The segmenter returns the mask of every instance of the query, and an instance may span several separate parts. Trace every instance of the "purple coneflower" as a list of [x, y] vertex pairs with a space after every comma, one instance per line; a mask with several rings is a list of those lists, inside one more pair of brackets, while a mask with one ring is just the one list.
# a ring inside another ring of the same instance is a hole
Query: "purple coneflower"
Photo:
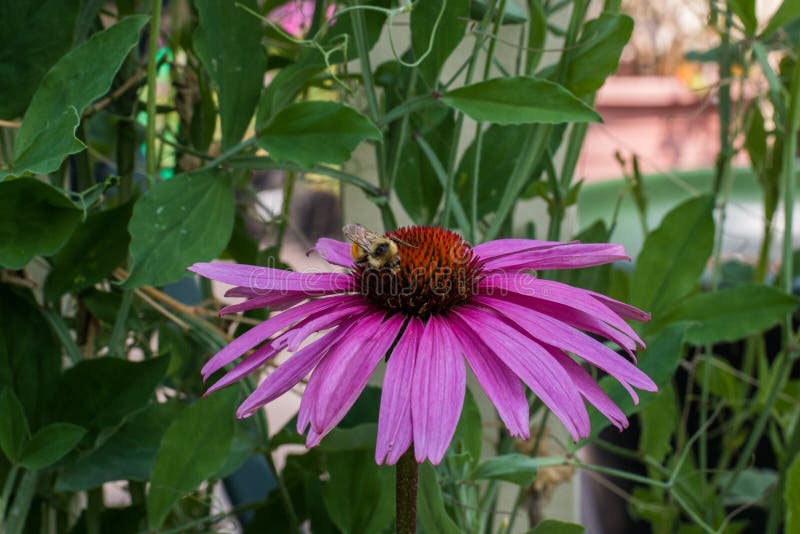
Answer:
[[466, 385], [466, 362], [512, 435], [529, 439], [529, 408], [523, 383], [560, 419], [575, 441], [590, 434], [590, 423], [584, 400], [590, 402], [620, 430], [629, 424], [625, 416], [573, 356], [615, 377], [638, 402], [634, 388], [655, 392], [656, 384], [630, 361], [587, 333], [609, 339], [635, 360], [633, 352], [642, 341], [624, 319], [649, 320], [649, 314], [597, 293], [533, 276], [530, 271], [588, 267], [628, 258], [621, 245], [566, 243], [504, 238], [472, 247], [454, 232], [435, 227], [407, 227], [385, 234], [397, 242], [401, 261], [398, 269], [378, 269], [353, 261], [350, 244], [321, 238], [314, 249], [331, 264], [347, 268], [349, 272], [299, 273], [263, 267], [217, 263], [198, 263], [189, 268], [202, 276], [236, 286], [226, 294], [248, 299], [220, 310], [220, 315], [264, 307], [284, 311], [249, 330], [215, 355], [202, 369], [205, 379], [255, 348], [211, 387], [209, 393], [238, 381], [284, 350], [294, 353], [259, 385], [237, 410], [237, 417], [246, 417], [283, 394], [311, 372], [299, 409], [297, 430], [307, 432], [307, 446], [314, 446], [338, 424], [359, 396], [379, 362], [388, 357], [382, 391], [376, 448], [376, 462], [394, 464], [412, 444], [417, 461], [440, 463], [452, 438], [462, 409]]

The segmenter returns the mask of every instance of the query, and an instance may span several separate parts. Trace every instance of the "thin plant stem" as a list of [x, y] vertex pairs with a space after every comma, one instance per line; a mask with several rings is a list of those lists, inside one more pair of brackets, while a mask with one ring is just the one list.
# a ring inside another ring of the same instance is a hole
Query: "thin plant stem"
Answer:
[[[352, 15], [355, 42], [361, 68], [361, 73], [371, 118], [376, 124], [380, 124], [380, 110], [369, 57], [369, 51], [366, 44], [366, 31], [363, 11], [357, 8]], [[389, 179], [386, 169], [386, 148], [383, 142], [376, 142], [374, 146], [379, 186], [386, 199], [378, 205], [385, 231], [394, 229], [397, 225], [393, 212], [389, 204], [389, 198], [392, 192], [388, 189]], [[357, 6], [366, 8], [370, 6]]]
[[[453, 202], [456, 165], [460, 138], [464, 120], [464, 114], [458, 113], [452, 136], [448, 161], [446, 181], [444, 191], [445, 196], [443, 209], [440, 220], [443, 227], [449, 227], [450, 215]], [[476, 65], [477, 56], [482, 47], [484, 38], [482, 34], [487, 28], [491, 21], [492, 16], [495, 10], [495, 0], [488, 0], [486, 7], [486, 12], [475, 34], [475, 41], [467, 67], [464, 84], [467, 85], [471, 83]], [[466, 228], [461, 229], [466, 231]]]
[[3, 487], [2, 494], [0, 494], [0, 523], [3, 523], [4, 519], [5, 510], [8, 506], [19, 469], [17, 465], [12, 465], [7, 474], [5, 482]]
[[87, 523], [87, 534], [100, 534], [101, 530], [101, 515], [104, 504], [103, 499], [103, 488], [101, 487], [92, 489], [87, 492], [87, 509], [86, 513]]
[[[720, 276], [722, 239], [725, 224], [727, 203], [731, 185], [731, 162], [733, 154], [731, 134], [731, 97], [729, 84], [722, 84], [719, 91], [720, 149], [717, 161], [717, 173], [714, 180], [713, 193], [715, 201], [724, 190], [724, 195], [719, 205], [718, 218], [715, 234], [712, 255], [711, 291], [716, 291]], [[710, 397], [710, 362], [713, 355], [712, 344], [706, 344], [701, 357], [704, 363], [701, 379], [701, 393], [699, 411], [701, 428], [705, 427], [708, 420], [708, 409]], [[725, 27], [721, 37], [719, 69], [720, 78], [724, 79], [730, 71], [730, 32], [732, 19], [729, 11], [725, 11]], [[702, 432], [698, 441], [699, 470], [701, 474], [702, 494], [706, 493], [708, 482], [706, 475], [708, 471], [708, 432]], [[706, 506], [705, 517], [708, 521], [716, 511], [713, 506]]]
[[470, 215], [470, 238], [473, 244], [478, 242], [478, 195], [480, 179], [480, 170], [483, 135], [483, 124], [478, 122], [477, 126], [475, 144], [475, 154], [471, 184]]
[[156, 137], [155, 132], [156, 108], [157, 64], [158, 43], [160, 24], [162, 0], [151, 0], [152, 11], [150, 23], [147, 74], [147, 102], [146, 107], [147, 117], [146, 140], [146, 171], [149, 179], [155, 179], [157, 171]]
[[32, 501], [35, 495], [39, 474], [39, 470], [26, 470], [23, 475], [16, 489], [14, 496], [14, 500], [6, 516], [0, 526], [4, 527], [3, 534], [22, 534], [25, 528], [26, 518], [29, 512]]
[[[408, 125], [410, 118], [410, 110], [403, 114], [399, 132], [395, 148], [393, 155], [394, 159], [387, 186], [387, 191], [393, 191], [400, 165], [402, 152], [407, 139], [408, 129]], [[412, 69], [405, 99], [406, 103], [412, 101], [411, 95], [413, 94], [417, 79], [417, 69]], [[423, 101], [423, 102], [428, 100], [427, 96]]]
[[[471, 184], [470, 215], [470, 225], [469, 232], [470, 238], [473, 243], [477, 243], [478, 239], [478, 195], [480, 175], [480, 165], [484, 130], [483, 123], [479, 122], [476, 127], [475, 142], [475, 154]], [[489, 39], [489, 46], [487, 51], [483, 74], [483, 79], [489, 78], [496, 43], [496, 39]], [[492, 31], [492, 35], [497, 35], [499, 30], [506, 4], [506, 0], [500, 0]]]
[[265, 458], [271, 471], [277, 482], [280, 495], [283, 502], [284, 508], [288, 516], [289, 522], [293, 533], [299, 533], [299, 522], [290, 497], [288, 490], [280, 472], [277, 469], [271, 452], [265, 453]]
[[[507, 186], [498, 204], [494, 219], [484, 235], [485, 240], [494, 239], [502, 229], [506, 219], [510, 216], [515, 205], [519, 194], [527, 183], [536, 163], [540, 161], [545, 152], [552, 130], [552, 125], [546, 124], [529, 126], [523, 146], [522, 152], [515, 165]], [[588, 0], [576, 0], [573, 5], [568, 28], [564, 44], [564, 52], [557, 68], [558, 81], [563, 83], [571, 53], [571, 49], [577, 40], [580, 28], [588, 7]]]
[[120, 358], [126, 358], [125, 343], [128, 331], [127, 324], [129, 314], [133, 300], [134, 289], [125, 289], [123, 293], [122, 300], [112, 330], [110, 342], [110, 349], [111, 355]]
[[418, 476], [418, 467], [412, 445], [400, 458], [396, 467], [396, 534], [416, 534], [416, 511]]
[[[797, 131], [800, 126], [800, 62], [796, 62], [794, 66], [791, 85], [788, 118], [786, 126], [786, 139], [783, 145], [782, 164], [782, 184], [784, 215], [784, 223], [782, 247], [782, 267], [781, 274], [783, 291], [788, 295], [793, 295], [794, 272], [792, 235], [796, 182], [794, 175], [798, 135]], [[786, 480], [786, 472], [800, 449], [800, 431], [796, 423], [789, 440], [783, 467], [780, 471], [778, 484], [769, 510], [768, 525], [768, 534], [777, 532], [779, 521], [778, 517], [783, 516], [783, 490]], [[793, 353], [797, 349], [793, 345], [792, 316], [791, 312], [785, 316], [783, 323], [783, 350], [773, 369], [780, 387], [775, 390], [780, 390], [788, 377], [793, 363]], [[773, 403], [778, 391], [770, 391], [770, 398]], [[768, 414], [773, 406], [767, 405], [762, 413]], [[795, 50], [795, 57], [800, 57], [800, 46]]]

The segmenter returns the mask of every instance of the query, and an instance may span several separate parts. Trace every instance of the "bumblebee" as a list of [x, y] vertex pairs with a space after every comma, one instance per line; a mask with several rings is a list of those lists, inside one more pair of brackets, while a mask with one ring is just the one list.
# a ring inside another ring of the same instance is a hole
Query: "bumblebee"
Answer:
[[376, 270], [386, 269], [394, 273], [399, 270], [401, 258], [399, 254], [398, 244], [414, 247], [401, 240], [372, 232], [360, 224], [349, 224], [343, 227], [343, 234], [352, 242], [350, 254], [358, 265], [366, 265]]

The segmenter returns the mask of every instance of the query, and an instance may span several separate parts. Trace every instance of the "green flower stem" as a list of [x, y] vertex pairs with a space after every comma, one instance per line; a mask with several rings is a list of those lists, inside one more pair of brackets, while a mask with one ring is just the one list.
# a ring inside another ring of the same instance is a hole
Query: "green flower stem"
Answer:
[[147, 116], [146, 141], [146, 173], [151, 180], [156, 178], [157, 169], [155, 128], [156, 112], [157, 60], [162, 0], [151, 0], [152, 11], [150, 25], [148, 49], [147, 92], [147, 102], [146, 106]]
[[[720, 150], [717, 159], [717, 169], [712, 190], [715, 200], [722, 194], [722, 199], [719, 204], [719, 219], [716, 227], [712, 255], [711, 291], [716, 291], [720, 277], [722, 240], [726, 216], [726, 209], [732, 183], [731, 169], [733, 153], [731, 134], [731, 103], [730, 84], [724, 82], [720, 85], [719, 98], [720, 136], [719, 140]], [[700, 427], [704, 428], [708, 420], [708, 408], [710, 400], [710, 359], [713, 355], [713, 346], [707, 343], [700, 356], [704, 361], [701, 379], [701, 391], [699, 407]], [[732, 18], [729, 10], [725, 12], [725, 26], [721, 36], [719, 70], [720, 79], [724, 80], [729, 77], [731, 60], [730, 33]], [[707, 432], [702, 432], [698, 441], [699, 449], [698, 455], [702, 494], [706, 494], [708, 486], [708, 439]], [[710, 520], [716, 511], [714, 506], [705, 506], [705, 520]]]
[[8, 506], [19, 469], [17, 465], [12, 465], [6, 477], [2, 492], [0, 495], [0, 524], [4, 524], [4, 518], [5, 510]]
[[396, 534], [416, 534], [416, 512], [418, 477], [418, 467], [412, 445], [401, 457], [396, 466]]

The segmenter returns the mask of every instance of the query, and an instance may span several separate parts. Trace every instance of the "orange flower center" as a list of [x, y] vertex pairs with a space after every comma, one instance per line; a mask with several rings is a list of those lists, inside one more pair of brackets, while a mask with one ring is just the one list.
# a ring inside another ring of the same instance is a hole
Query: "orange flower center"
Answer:
[[473, 294], [480, 269], [469, 245], [461, 236], [444, 228], [415, 226], [400, 228], [385, 235], [395, 240], [400, 258], [399, 269], [382, 269], [371, 266], [367, 263], [358, 265], [355, 272], [357, 283], [362, 293], [375, 304], [394, 312], [425, 317], [443, 312], [458, 304], [468, 301]]

